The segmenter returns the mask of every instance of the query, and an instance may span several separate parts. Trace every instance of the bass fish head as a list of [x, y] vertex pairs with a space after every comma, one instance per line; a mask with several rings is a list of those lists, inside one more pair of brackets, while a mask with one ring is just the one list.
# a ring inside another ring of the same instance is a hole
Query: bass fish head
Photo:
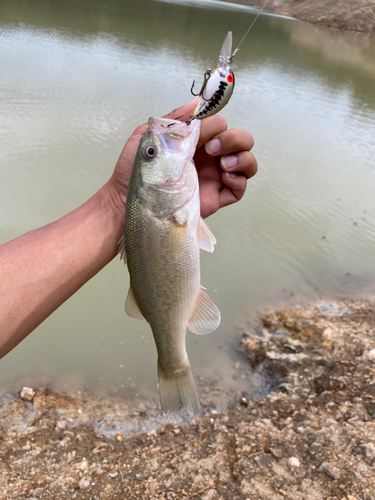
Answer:
[[148, 130], [141, 139], [135, 163], [139, 166], [142, 183], [157, 186], [167, 185], [181, 182], [184, 170], [192, 160], [198, 140], [200, 132], [200, 122], [194, 121], [188, 125], [187, 123], [168, 119], [151, 117], [148, 122]]

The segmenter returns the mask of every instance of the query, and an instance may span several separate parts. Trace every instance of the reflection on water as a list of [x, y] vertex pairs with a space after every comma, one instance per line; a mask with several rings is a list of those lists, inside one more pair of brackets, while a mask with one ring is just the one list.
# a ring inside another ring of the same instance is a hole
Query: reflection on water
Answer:
[[322, 26], [303, 23], [298, 23], [290, 24], [289, 29], [291, 39], [294, 43], [314, 52], [322, 54], [325, 60], [344, 65], [348, 69], [351, 67], [361, 73], [368, 72], [373, 76], [375, 75], [375, 46], [373, 33], [361, 33], [353, 31], [344, 31], [336, 29], [328, 29]]
[[[375, 177], [375, 150], [374, 35], [343, 32], [270, 16], [261, 16], [238, 53], [232, 67], [236, 73], [236, 88], [229, 106], [223, 112], [230, 127], [249, 129], [255, 137], [259, 171], [242, 202], [211, 217], [209, 223], [218, 241], [214, 255], [202, 255], [202, 282], [222, 313], [223, 322], [218, 331], [203, 337], [188, 334], [188, 349], [194, 370], [205, 379], [212, 378], [224, 389], [243, 385], [234, 368], [238, 356], [233, 346], [241, 321], [269, 304], [337, 295], [372, 294], [374, 281], [375, 207], [373, 188]], [[33, 2], [4, 0], [0, 5], [0, 243], [56, 219], [81, 204], [107, 180], [125, 141], [135, 127], [151, 115], [161, 115], [190, 99], [189, 89], [194, 78], [200, 82], [205, 69], [215, 64], [226, 31], [233, 30], [235, 47], [255, 16], [252, 10], [208, 2], [198, 7], [192, 2], [162, 2], [146, 0], [71, 3], [39, 0]], [[127, 318], [122, 310], [128, 287], [127, 271], [117, 258], [37, 329], [34, 333], [0, 363], [0, 376], [3, 381], [10, 377], [20, 383], [31, 383], [33, 375], [68, 389], [88, 383], [94, 390], [115, 391], [126, 396], [136, 392], [156, 394], [156, 354], [148, 325]]]

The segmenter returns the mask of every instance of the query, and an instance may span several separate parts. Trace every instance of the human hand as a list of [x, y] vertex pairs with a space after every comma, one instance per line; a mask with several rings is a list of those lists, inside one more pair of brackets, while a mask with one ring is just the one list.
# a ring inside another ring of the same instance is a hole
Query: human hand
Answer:
[[255, 175], [257, 171], [257, 162], [250, 150], [253, 146], [254, 142], [250, 132], [238, 129], [227, 130], [226, 120], [217, 114], [202, 120], [201, 132], [194, 158], [197, 170], [199, 181], [201, 214], [203, 218], [210, 216], [219, 209], [239, 201], [244, 195], [248, 179]]
[[[200, 136], [194, 158], [198, 174], [200, 191], [201, 214], [204, 218], [216, 212], [218, 209], [234, 203], [241, 199], [246, 189], [247, 180], [257, 172], [257, 161], [250, 151], [254, 143], [252, 136], [247, 131], [236, 129], [227, 130], [226, 120], [217, 114], [213, 116], [202, 120]], [[146, 131], [149, 124], [145, 123], [137, 127], [125, 145], [117, 163], [113, 174], [108, 184], [112, 192], [111, 196], [120, 212], [121, 216], [125, 216], [126, 197], [135, 156], [140, 140]], [[188, 104], [169, 113], [165, 118], [187, 121], [196, 107], [196, 99]]]

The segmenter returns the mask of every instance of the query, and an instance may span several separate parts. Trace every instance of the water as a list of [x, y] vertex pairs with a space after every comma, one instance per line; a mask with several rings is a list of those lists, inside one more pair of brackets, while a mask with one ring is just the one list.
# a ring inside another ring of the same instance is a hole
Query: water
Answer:
[[[202, 282], [222, 313], [222, 324], [216, 332], [204, 337], [188, 334], [188, 350], [195, 374], [227, 390], [245, 383], [235, 377], [234, 363], [240, 358], [234, 346], [242, 325], [259, 310], [276, 304], [355, 295], [372, 298], [374, 290], [375, 199], [375, 35], [339, 31], [263, 14], [241, 47], [232, 66], [236, 74], [236, 88], [230, 104], [222, 112], [231, 128], [246, 128], [254, 134], [259, 170], [241, 203], [213, 215], [208, 222], [218, 241], [214, 255], [202, 254]], [[204, 71], [215, 63], [226, 32], [232, 29], [236, 45], [254, 18], [254, 11], [245, 7], [214, 2], [162, 2], [145, 0], [97, 2], [78, 2], [39, 0], [32, 2], [3, 0], [0, 11], [0, 244], [60, 217], [83, 203], [108, 180], [124, 142], [136, 126], [152, 115], [159, 116], [190, 100], [191, 80], [201, 81]], [[125, 317], [123, 307], [129, 283], [126, 269], [116, 258], [0, 363], [0, 379], [4, 385], [10, 380], [19, 385], [43, 381], [60, 389], [73, 390], [85, 384], [96, 391], [130, 396], [135, 393], [156, 396], [156, 352], [148, 325]]]

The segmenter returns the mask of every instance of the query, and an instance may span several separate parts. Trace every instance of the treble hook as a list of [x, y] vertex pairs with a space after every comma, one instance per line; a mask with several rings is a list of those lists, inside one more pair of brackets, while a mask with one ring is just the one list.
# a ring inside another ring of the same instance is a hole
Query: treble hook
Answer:
[[195, 85], [195, 78], [194, 80], [191, 89], [191, 93], [192, 95], [197, 97], [198, 96], [202, 97], [207, 103], [210, 99], [205, 99], [203, 95], [204, 90], [211, 75], [213, 71], [213, 69], [208, 69], [205, 73], [204, 75], [204, 79], [200, 92], [196, 94], [196, 93], [193, 92], [193, 89]]

